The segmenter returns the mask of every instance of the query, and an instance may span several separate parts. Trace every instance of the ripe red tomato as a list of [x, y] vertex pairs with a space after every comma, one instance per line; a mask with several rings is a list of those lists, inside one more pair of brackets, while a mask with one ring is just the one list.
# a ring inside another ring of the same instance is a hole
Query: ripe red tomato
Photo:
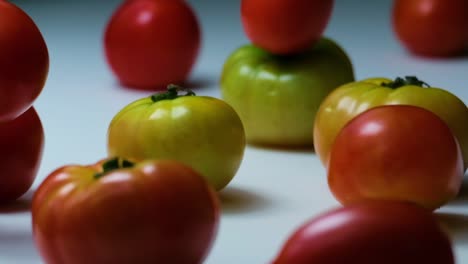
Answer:
[[0, 121], [12, 120], [20, 115], [30, 108], [43, 89], [47, 78], [49, 67], [49, 60], [48, 49], [41, 33], [33, 20], [22, 10], [13, 4], [4, 0], [0, 0]]
[[362, 113], [350, 121], [342, 129], [336, 138], [332, 147], [328, 167], [328, 181], [331, 191], [340, 202], [346, 205], [368, 199], [394, 199], [411, 201], [430, 209], [436, 209], [455, 197], [460, 189], [464, 172], [460, 146], [446, 123], [431, 111], [419, 107], [407, 105], [387, 105], [373, 108]]
[[52, 172], [40, 186], [33, 197], [32, 214], [33, 237], [41, 255], [47, 264], [94, 264], [159, 263], [201, 264], [208, 254], [217, 232], [219, 217], [219, 207], [216, 193], [197, 172], [180, 162], [165, 160], [149, 160], [135, 163], [117, 158], [110, 158], [88, 166], [72, 165], [64, 166]]
[[334, 3], [333, 0], [273, 0], [242, 0], [241, 5], [241, 20], [246, 34], [254, 44], [272, 53], [283, 54], [297, 53], [308, 49], [316, 43], [321, 37], [330, 19]]
[[197, 59], [200, 47], [201, 33], [196, 15], [188, 4], [183, 0], [135, 0], [124, 2], [115, 12], [111, 18], [105, 31], [104, 45], [107, 61], [115, 75], [123, 85], [132, 88], [155, 90], [165, 88], [171, 83], [183, 84], [188, 77]]
[[417, 263], [432, 264], [455, 264], [451, 240], [449, 236], [429, 211], [410, 203], [391, 201], [373, 201], [332, 210], [306, 222], [291, 235], [272, 264], [308, 264], [312, 263], [327, 264], [339, 264], [343, 263], [352, 264], [413, 264]]
[[24, 194], [30, 188], [36, 177], [42, 157], [44, 142], [44, 133], [41, 121], [35, 109], [31, 107], [24, 113], [18, 117], [10, 121], [0, 122], [0, 145], [2, 149], [0, 160], [0, 166], [2, 170], [0, 177], [0, 203], [4, 203], [15, 200]]
[[426, 56], [448, 56], [457, 55], [465, 51], [468, 45], [468, 1], [464, 0], [395, 0], [392, 13], [393, 28], [398, 38], [405, 47], [415, 54]]

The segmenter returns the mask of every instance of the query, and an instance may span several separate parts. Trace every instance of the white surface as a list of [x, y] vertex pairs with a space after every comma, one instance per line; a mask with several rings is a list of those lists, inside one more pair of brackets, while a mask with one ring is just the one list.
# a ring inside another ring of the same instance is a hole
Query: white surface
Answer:
[[[119, 2], [115, 1], [14, 1], [31, 15], [43, 32], [50, 52], [51, 66], [47, 84], [35, 105], [44, 125], [46, 136], [44, 158], [32, 192], [50, 171], [59, 166], [70, 163], [90, 164], [105, 156], [107, 126], [114, 114], [128, 103], [150, 93], [122, 89], [117, 85], [106, 64], [102, 52], [102, 32], [107, 19]], [[318, 159], [312, 152], [263, 149], [248, 147], [241, 167], [235, 179], [223, 193], [224, 205], [220, 228], [216, 242], [207, 260], [206, 264], [249, 264], [266, 263], [273, 258], [288, 235], [304, 221], [338, 205], [328, 190], [325, 171]], [[427, 60], [410, 56], [402, 49], [392, 33], [389, 19], [390, 1], [361, 1], [358, 7], [354, 1], [337, 0], [326, 34], [340, 43], [349, 54], [354, 64], [357, 79], [376, 76], [392, 77], [414, 74], [435, 86], [444, 87], [468, 102], [468, 57], [451, 60]], [[247, 42], [241, 27], [239, 13], [239, 1], [229, 1], [191, 0], [202, 23], [203, 35], [203, 50], [191, 78], [202, 87], [197, 90], [197, 94], [219, 96], [218, 81], [222, 65], [227, 56], [238, 46]], [[30, 191], [14, 206], [13, 211], [0, 213], [0, 263], [41, 263], [31, 239], [30, 212], [23, 209], [31, 195]], [[453, 236], [458, 263], [468, 263], [468, 187], [464, 187], [460, 198], [441, 210], [450, 213], [443, 216], [444, 222], [448, 223]]]

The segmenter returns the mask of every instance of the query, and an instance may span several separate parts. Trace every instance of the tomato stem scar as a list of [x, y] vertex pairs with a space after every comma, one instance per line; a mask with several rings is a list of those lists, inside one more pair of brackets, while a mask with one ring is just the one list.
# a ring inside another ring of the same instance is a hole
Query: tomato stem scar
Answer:
[[119, 157], [115, 157], [103, 163], [102, 167], [103, 171], [95, 174], [94, 177], [95, 179], [99, 179], [107, 173], [114, 170], [124, 168], [130, 168], [134, 166], [134, 163], [127, 160]]
[[[166, 92], [158, 93], [157, 93], [151, 96], [151, 98], [153, 102], [157, 102], [163, 100], [170, 100], [186, 96], [193, 96], [197, 95], [191, 90], [174, 84], [169, 84]], [[187, 92], [184, 94], [179, 94], [180, 91]]]
[[397, 77], [394, 81], [387, 83], [382, 83], [381, 86], [395, 89], [404, 86], [409, 85], [413, 85], [422, 87], [427, 86], [425, 87], [430, 87], [430, 85], [425, 82], [420, 80], [415, 76], [405, 76], [405, 78]]

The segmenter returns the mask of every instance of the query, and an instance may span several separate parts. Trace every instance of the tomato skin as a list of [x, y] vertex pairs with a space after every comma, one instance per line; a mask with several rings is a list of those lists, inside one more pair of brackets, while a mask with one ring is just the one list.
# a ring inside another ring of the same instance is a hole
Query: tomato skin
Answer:
[[6, 203], [15, 200], [24, 194], [32, 185], [36, 177], [42, 158], [44, 143], [44, 132], [41, 120], [33, 106], [21, 115], [11, 121], [0, 122], [0, 146], [2, 146], [2, 152], [0, 165], [2, 169], [2, 173], [0, 177], [0, 203]]
[[328, 165], [328, 184], [334, 196], [344, 205], [355, 203], [368, 199], [379, 199], [404, 200], [413, 202], [432, 210], [439, 208], [457, 195], [462, 183], [464, 173], [462, 157], [458, 142], [445, 122], [433, 113], [420, 107], [405, 105], [392, 105], [373, 108], [355, 117], [342, 129], [336, 138], [332, 148]]
[[190, 6], [183, 0], [134, 0], [124, 2], [114, 13], [108, 23], [105, 31], [104, 44], [106, 59], [112, 71], [122, 84], [128, 88], [152, 90], [157, 90], [163, 88], [171, 83], [183, 83], [188, 77], [198, 57], [201, 44], [201, 30], [196, 15]]
[[33, 20], [21, 9], [8, 1], [0, 0], [0, 108], [0, 122], [14, 119], [29, 109], [40, 94], [43, 89], [47, 78], [49, 67], [49, 58], [47, 46], [40, 31]]
[[343, 84], [354, 81], [354, 72], [352, 64], [347, 54], [335, 41], [323, 37], [318, 43], [302, 54], [294, 56], [277, 56], [255, 46], [248, 44], [234, 51], [226, 60], [221, 75], [220, 83], [222, 98], [232, 106], [240, 116], [245, 127], [248, 142], [252, 144], [287, 147], [300, 147], [313, 145], [312, 133], [315, 115], [323, 99], [334, 89]]
[[217, 232], [219, 220], [219, 203], [214, 191], [198, 173], [178, 162], [166, 160], [148, 160], [139, 162], [132, 168], [115, 169], [95, 180], [94, 175], [102, 170], [103, 162], [110, 160], [106, 159], [93, 165], [67, 165], [53, 171], [40, 186], [33, 197], [32, 218], [34, 240], [45, 262], [51, 264], [100, 263], [104, 264], [135, 263], [201, 263], [208, 254]]
[[233, 179], [242, 161], [246, 144], [244, 128], [240, 118], [232, 107], [220, 99], [206, 96], [184, 96], [178, 98], [154, 102], [151, 97], [142, 98], [127, 105], [116, 114], [109, 125], [108, 132], [108, 155], [113, 156], [121, 156], [136, 159], [172, 159], [180, 161], [192, 167], [207, 179], [216, 190], [221, 190]]
[[241, 0], [241, 21], [246, 34], [253, 44], [275, 54], [286, 54], [299, 53], [306, 50], [319, 41], [331, 17], [334, 1], [330, 0], [278, 0], [274, 1], [268, 0]]
[[465, 170], [468, 166], [468, 109], [462, 100], [455, 95], [444, 89], [432, 86], [428, 87], [422, 87], [414, 85], [406, 85], [396, 88], [382, 87], [382, 83], [391, 84], [392, 80], [385, 78], [370, 78], [346, 84], [336, 89], [328, 95], [322, 103], [316, 115], [314, 127], [314, 142], [315, 150], [323, 165], [327, 166], [331, 148], [336, 136], [346, 123], [361, 113], [374, 107], [385, 105], [412, 105], [421, 107], [431, 111], [436, 114], [447, 123], [456, 137], [462, 150]]
[[393, 5], [392, 16], [393, 29], [400, 42], [409, 50], [413, 53], [424, 56], [441, 57], [459, 55], [468, 49], [468, 34], [467, 30], [468, 24], [468, 2], [465, 0], [395, 0]]
[[309, 220], [294, 231], [285, 243], [275, 260], [271, 264], [308, 264], [312, 263], [329, 264], [353, 263], [366, 264], [412, 264], [416, 263], [439, 264], [451, 264], [455, 263], [451, 240], [448, 234], [429, 211], [410, 203], [391, 201], [369, 201], [367, 202], [334, 209]]

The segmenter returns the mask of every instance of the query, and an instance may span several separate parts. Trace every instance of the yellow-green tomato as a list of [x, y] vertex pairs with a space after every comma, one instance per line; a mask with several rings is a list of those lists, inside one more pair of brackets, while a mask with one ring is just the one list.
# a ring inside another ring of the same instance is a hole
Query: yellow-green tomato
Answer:
[[[464, 102], [455, 95], [442, 88], [433, 87], [413, 76], [407, 76], [404, 78], [397, 78], [393, 81], [386, 78], [370, 78], [346, 84], [334, 90], [323, 102], [317, 114], [315, 121], [314, 132], [315, 150], [322, 162], [324, 166], [327, 166], [332, 145], [333, 145], [335, 138], [341, 130], [349, 121], [365, 111], [374, 107], [384, 105], [409, 105], [418, 106], [433, 112], [446, 122], [457, 139], [460, 145], [464, 161], [464, 167], [468, 168], [468, 109]], [[404, 119], [405, 115], [400, 118]]]
[[119, 156], [131, 159], [173, 159], [184, 163], [190, 166], [198, 172], [217, 190], [224, 188], [234, 177], [242, 161], [246, 143], [245, 134], [242, 122], [233, 108], [222, 100], [212, 97], [196, 95], [191, 91], [183, 95], [179, 93], [181, 87], [169, 86], [168, 91], [137, 100], [124, 107], [112, 120], [108, 129], [108, 155], [113, 156]]
[[245, 127], [248, 142], [253, 144], [288, 147], [303, 147], [313, 145], [313, 126], [316, 113], [323, 99], [334, 89], [343, 84], [354, 80], [354, 74], [351, 62], [345, 51], [329, 38], [323, 38], [303, 53], [290, 55], [275, 55], [253, 45], [245, 45], [234, 51], [227, 59], [224, 65], [220, 81], [222, 98], [228, 102], [238, 112]]

